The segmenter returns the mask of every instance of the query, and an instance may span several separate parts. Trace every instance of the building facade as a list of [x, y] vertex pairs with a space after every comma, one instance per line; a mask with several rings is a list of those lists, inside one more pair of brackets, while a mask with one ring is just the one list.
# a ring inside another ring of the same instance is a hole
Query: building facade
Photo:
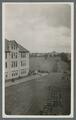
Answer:
[[20, 77], [22, 77], [28, 75], [29, 71], [29, 51], [19, 44], [14, 40], [8, 41], [10, 40], [5, 39], [5, 78], [6, 80], [13, 79]]

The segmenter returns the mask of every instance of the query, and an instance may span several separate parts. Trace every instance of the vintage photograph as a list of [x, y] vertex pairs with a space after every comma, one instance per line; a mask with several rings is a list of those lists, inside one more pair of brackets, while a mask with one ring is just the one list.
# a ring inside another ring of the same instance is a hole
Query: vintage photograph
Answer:
[[3, 72], [3, 115], [7, 116], [26, 116], [24, 117], [31, 116], [45, 116], [49, 117], [54, 116], [69, 116], [73, 115], [73, 48], [73, 4], [71, 3], [54, 3], [50, 2], [52, 3], [3, 3], [3, 52], [4, 50], [3, 57]]

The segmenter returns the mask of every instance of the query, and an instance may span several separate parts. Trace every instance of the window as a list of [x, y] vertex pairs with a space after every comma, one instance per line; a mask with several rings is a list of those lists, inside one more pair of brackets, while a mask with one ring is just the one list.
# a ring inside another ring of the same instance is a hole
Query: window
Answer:
[[15, 76], [15, 73], [12, 74]]
[[26, 57], [26, 53], [24, 53], [24, 57]]
[[22, 52], [21, 54], [21, 59], [22, 57]]
[[15, 60], [14, 62], [14, 68], [15, 66]]
[[18, 74], [18, 70], [14, 71], [12, 71], [12, 76], [17, 76]]
[[8, 72], [5, 73], [5, 78], [9, 77], [8, 76]]
[[18, 70], [16, 70], [16, 75], [18, 75]]
[[7, 60], [7, 53], [5, 53], [5, 57]]
[[11, 58], [17, 58], [17, 51], [16, 53], [12, 52], [11, 54]]
[[26, 65], [26, 61], [24, 60], [22, 61], [21, 62], [21, 66], [25, 66]]
[[12, 76], [15, 76], [15, 71], [12, 71]]
[[7, 79], [7, 75], [6, 73], [6, 77]]
[[13, 77], [13, 72], [12, 75]]
[[17, 72], [16, 75], [18, 74]]
[[15, 50], [15, 46], [14, 44], [14, 48]]
[[13, 58], [13, 53], [11, 53], [11, 58]]
[[21, 62], [21, 67], [22, 65], [22, 60]]
[[14, 56], [15, 58], [15, 54], [14, 52]]
[[21, 58], [22, 58], [26, 57], [26, 53], [21, 53]]
[[11, 65], [12, 69], [13, 67], [17, 67], [18, 66], [17, 61], [12, 61]]
[[24, 75], [26, 73], [26, 69], [24, 69]]
[[16, 48], [17, 50], [17, 46], [16, 44]]
[[17, 57], [17, 51], [16, 53], [16, 59]]
[[21, 74], [25, 74], [26, 73], [26, 69], [21, 69]]
[[23, 74], [23, 68], [21, 71], [21, 74]]
[[11, 67], [13, 68], [13, 60], [11, 63]]
[[17, 60], [16, 62], [16, 68], [17, 66]]
[[13, 45], [11, 45], [11, 49], [13, 49]]
[[5, 64], [5, 68], [7, 68], [7, 61]]

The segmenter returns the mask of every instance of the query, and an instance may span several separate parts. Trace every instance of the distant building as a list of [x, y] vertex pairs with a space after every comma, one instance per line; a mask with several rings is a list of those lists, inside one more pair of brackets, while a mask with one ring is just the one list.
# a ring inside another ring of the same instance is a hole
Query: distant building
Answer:
[[53, 51], [52, 53], [51, 51], [51, 56], [55, 56], [59, 54], [55, 51]]
[[5, 78], [6, 80], [11, 79], [12, 79], [28, 75], [29, 69], [29, 51], [22, 46], [20, 45], [14, 40], [8, 41], [10, 40], [5, 39]]

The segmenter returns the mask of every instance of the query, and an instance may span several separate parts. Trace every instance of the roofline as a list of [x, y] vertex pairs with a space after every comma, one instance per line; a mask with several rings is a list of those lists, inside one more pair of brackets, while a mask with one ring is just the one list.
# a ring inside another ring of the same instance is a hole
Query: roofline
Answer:
[[[16, 42], [16, 40], [8, 40], [6, 37], [5, 40], [7, 40], [9, 42], [15, 42], [18, 46], [19, 47], [20, 46], [24, 48], [25, 49], [27, 50], [23, 51], [25, 50], [21, 51], [19, 49], [19, 52], [29, 53], [29, 51], [23, 46]], [[6, 53], [8, 50], [5, 50]], [[9, 53], [11, 51], [10, 49]]]

